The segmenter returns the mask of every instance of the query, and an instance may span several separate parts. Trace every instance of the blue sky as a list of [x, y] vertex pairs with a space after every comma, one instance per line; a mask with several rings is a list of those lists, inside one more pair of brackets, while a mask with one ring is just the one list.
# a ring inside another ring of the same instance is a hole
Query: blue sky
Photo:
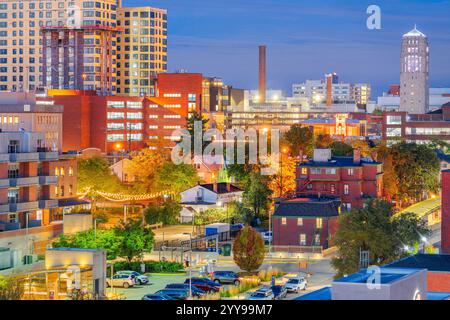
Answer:
[[[401, 36], [413, 28], [414, 24], [430, 38], [430, 82], [433, 87], [450, 86], [450, 0], [307, 0], [130, 0], [122, 0], [125, 6], [154, 6], [168, 9], [169, 57], [169, 72], [184, 68], [192, 72], [201, 72], [206, 75], [222, 77], [226, 82], [240, 88], [257, 88], [258, 44], [266, 44], [268, 48], [268, 87], [290, 91], [292, 82], [301, 82], [307, 79], [318, 79], [328, 72], [337, 71], [342, 81], [372, 83], [376, 95], [381, 93], [390, 83], [399, 83], [399, 64]], [[372, 4], [380, 5], [382, 13], [382, 30], [368, 30], [366, 26], [366, 8]]]

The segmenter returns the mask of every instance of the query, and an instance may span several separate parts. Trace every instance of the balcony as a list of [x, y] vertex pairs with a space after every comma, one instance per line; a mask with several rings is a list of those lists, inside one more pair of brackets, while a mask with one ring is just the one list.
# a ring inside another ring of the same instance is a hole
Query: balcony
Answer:
[[10, 186], [10, 179], [0, 179], [0, 189], [7, 188], [11, 187]]
[[10, 223], [0, 222], [0, 231], [4, 232], [5, 231], [19, 230], [20, 228], [20, 223]]
[[42, 185], [52, 185], [57, 184], [58, 181], [58, 177], [56, 176], [39, 176], [39, 184]]
[[6, 163], [10, 161], [10, 155], [8, 154], [0, 154], [0, 163], [5, 163], [6, 161]]
[[9, 156], [9, 161], [12, 162], [35, 162], [39, 161], [39, 153], [10, 153]]
[[39, 200], [39, 209], [46, 209], [57, 208], [58, 206], [58, 200]]
[[9, 204], [1, 204], [0, 207], [0, 214], [8, 213], [10, 212], [10, 208]]
[[39, 202], [37, 201], [33, 201], [31, 202], [10, 203], [9, 206], [9, 211], [12, 212], [23, 212], [27, 211], [38, 210], [39, 208]]
[[39, 152], [39, 160], [44, 161], [54, 161], [59, 159], [59, 155], [58, 152]]
[[39, 183], [39, 177], [35, 176], [37, 177], [14, 178], [8, 180], [10, 180], [10, 187], [26, 187], [36, 185], [40, 184]]

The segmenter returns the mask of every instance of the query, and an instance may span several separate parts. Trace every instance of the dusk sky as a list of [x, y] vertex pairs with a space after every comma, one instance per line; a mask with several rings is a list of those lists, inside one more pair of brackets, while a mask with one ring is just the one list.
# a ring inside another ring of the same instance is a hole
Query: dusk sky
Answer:
[[[285, 90], [290, 95], [292, 83], [312, 79], [322, 78], [325, 73], [335, 71], [340, 75], [341, 82], [371, 82], [375, 92], [372, 98], [384, 91], [390, 84], [399, 83], [399, 63], [401, 36], [416, 26], [428, 36], [430, 45], [430, 85], [438, 87], [450, 86], [450, 0], [314, 0], [229, 0], [225, 1], [211, 0], [122, 0], [125, 6], [154, 6], [168, 9], [169, 59], [169, 72], [184, 68], [191, 72], [201, 72], [206, 75], [222, 77], [226, 83], [239, 88], [257, 88], [258, 44], [268, 45], [268, 88]], [[368, 30], [366, 26], [366, 8], [372, 4], [380, 5], [382, 12], [382, 30]]]

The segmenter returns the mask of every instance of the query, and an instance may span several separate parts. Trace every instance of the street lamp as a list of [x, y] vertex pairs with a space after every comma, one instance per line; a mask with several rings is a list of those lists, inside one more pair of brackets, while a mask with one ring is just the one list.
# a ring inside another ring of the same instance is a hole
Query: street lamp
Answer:
[[189, 297], [192, 298], [192, 233], [183, 233], [183, 235], [189, 235], [190, 243], [190, 249], [189, 266]]

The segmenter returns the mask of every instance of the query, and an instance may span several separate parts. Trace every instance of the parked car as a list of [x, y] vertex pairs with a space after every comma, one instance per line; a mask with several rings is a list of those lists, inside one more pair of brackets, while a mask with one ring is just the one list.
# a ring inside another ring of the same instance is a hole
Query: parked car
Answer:
[[135, 271], [118, 271], [117, 274], [123, 274], [131, 276], [133, 276], [135, 280], [135, 283], [139, 285], [146, 284], [149, 282], [149, 277], [141, 274]]
[[239, 285], [242, 279], [239, 277], [237, 273], [230, 271], [217, 271], [213, 273], [213, 281], [220, 284], [230, 284]]
[[287, 281], [285, 285], [288, 292], [294, 292], [298, 293], [301, 290], [306, 290], [307, 288], [307, 282], [305, 278], [303, 277], [299, 277], [297, 278], [291, 278]]
[[159, 295], [166, 295], [170, 297], [175, 300], [187, 300], [189, 297], [189, 290], [177, 289], [163, 289], [158, 291], [154, 294]]
[[280, 300], [285, 298], [287, 295], [287, 291], [286, 286], [282, 285], [275, 285], [271, 287], [271, 288], [274, 294], [276, 300]]
[[[211, 280], [207, 278], [192, 278], [192, 285], [194, 285], [198, 288], [206, 292], [212, 293], [217, 292], [220, 290], [220, 284], [216, 283]], [[184, 284], [188, 284], [188, 286], [190, 281], [189, 278], [185, 280]]]
[[133, 276], [124, 274], [116, 274], [112, 278], [107, 278], [106, 283], [107, 287], [111, 287], [112, 286], [117, 287], [121, 287], [126, 288], [133, 287], [135, 283], [134, 278]]
[[[166, 285], [165, 289], [178, 289], [189, 290], [190, 285], [188, 284], [182, 283], [184, 284], [170, 284]], [[206, 293], [205, 291], [192, 284], [191, 288], [192, 292], [192, 295], [198, 297], [204, 296]]]
[[175, 299], [167, 295], [161, 294], [148, 294], [144, 296], [143, 296], [141, 300], [148, 300], [146, 301], [155, 300], [175, 300]]
[[266, 232], [262, 232], [261, 234], [265, 242], [271, 242], [272, 240], [273, 234], [272, 236], [272, 231], [264, 231]]
[[248, 300], [274, 300], [275, 298], [275, 296], [271, 288], [267, 287], [268, 288], [261, 288], [254, 292], [249, 295]]

